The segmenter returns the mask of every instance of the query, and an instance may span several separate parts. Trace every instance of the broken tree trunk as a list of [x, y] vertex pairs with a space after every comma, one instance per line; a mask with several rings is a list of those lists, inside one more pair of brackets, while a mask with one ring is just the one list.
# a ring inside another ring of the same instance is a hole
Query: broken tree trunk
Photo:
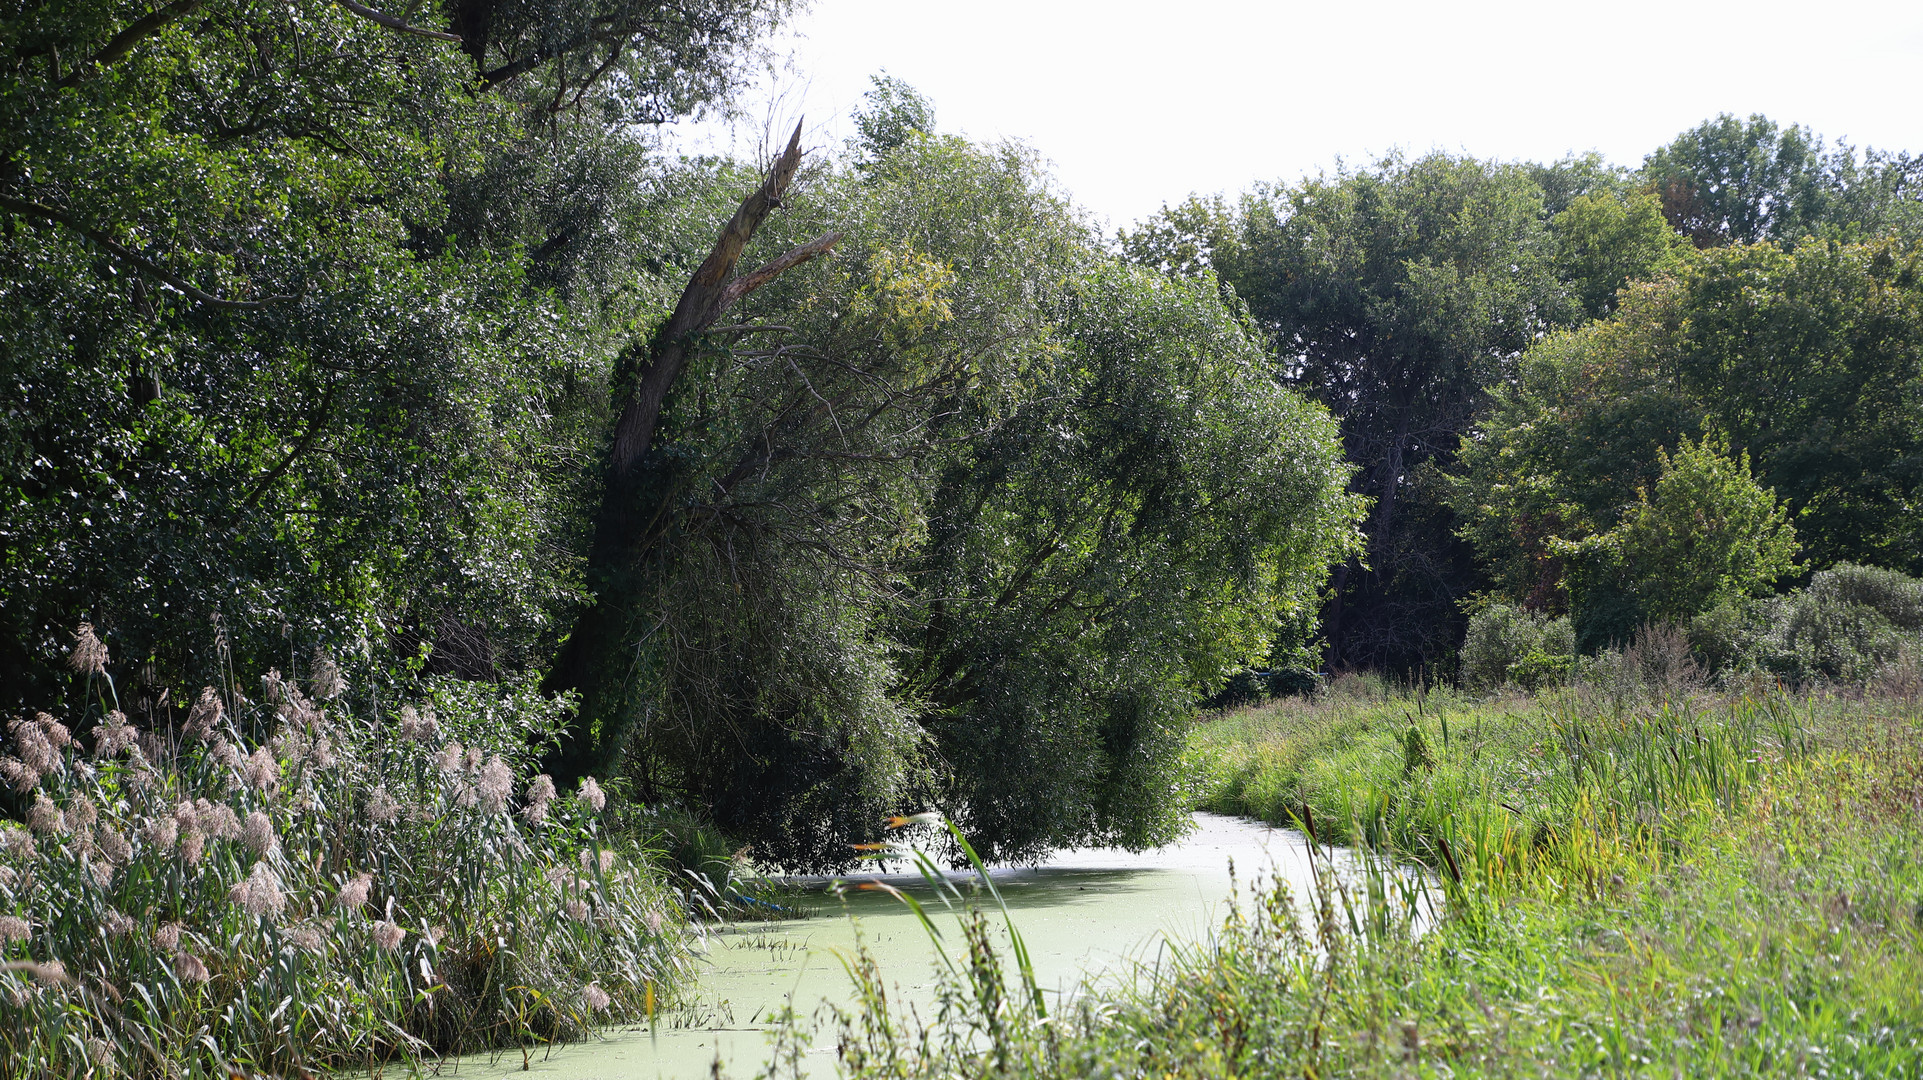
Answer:
[[642, 653], [651, 618], [643, 569], [674, 486], [654, 465], [655, 439], [662, 409], [699, 340], [732, 305], [784, 272], [831, 250], [842, 236], [829, 232], [745, 274], [735, 275], [738, 259], [760, 225], [780, 204], [799, 166], [801, 128], [798, 124], [785, 150], [774, 162], [762, 184], [745, 198], [689, 281], [669, 321], [650, 339], [638, 376], [614, 428], [586, 574], [594, 598], [581, 610], [543, 685], [548, 694], [577, 692], [580, 702], [560, 745], [549, 755], [545, 766], [557, 783], [566, 786], [587, 775], [606, 775], [619, 761], [647, 698]]

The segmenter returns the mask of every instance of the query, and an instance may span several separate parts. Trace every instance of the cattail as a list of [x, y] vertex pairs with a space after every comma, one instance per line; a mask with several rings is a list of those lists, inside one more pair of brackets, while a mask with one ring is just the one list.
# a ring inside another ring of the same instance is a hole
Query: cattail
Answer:
[[603, 810], [606, 804], [606, 797], [595, 778], [589, 777], [583, 779], [578, 790], [576, 798], [579, 803], [590, 810], [597, 813]]
[[341, 888], [337, 901], [341, 907], [353, 911], [364, 907], [368, 901], [372, 878], [371, 872], [357, 875]]
[[0, 915], [0, 945], [25, 941], [31, 936], [31, 927], [27, 920], [21, 917], [12, 915]]
[[91, 623], [82, 622], [75, 634], [76, 644], [69, 657], [69, 663], [76, 672], [86, 675], [104, 675], [109, 659], [108, 649], [97, 636]]
[[412, 706], [403, 706], [400, 716], [400, 735], [405, 741], [425, 743], [432, 740], [438, 734], [438, 724], [430, 708], [425, 714], [419, 712]]
[[598, 1012], [607, 1008], [611, 1001], [609, 995], [596, 984], [590, 983], [582, 988], [583, 1000], [590, 1010]]
[[177, 977], [183, 984], [202, 984], [210, 981], [211, 976], [209, 970], [201, 959], [191, 953], [181, 952], [174, 958], [174, 969]]
[[108, 862], [115, 865], [124, 865], [130, 861], [133, 853], [131, 844], [122, 834], [112, 828], [104, 827], [97, 831], [95, 839], [101, 853]]
[[387, 824], [396, 821], [402, 807], [383, 785], [375, 788], [368, 797], [367, 812], [371, 821], [378, 824]]
[[552, 778], [546, 774], [539, 774], [529, 783], [526, 795], [526, 804], [522, 815], [531, 823], [542, 823], [548, 818], [549, 805], [556, 796], [556, 789]]
[[232, 887], [229, 892], [230, 901], [256, 917], [278, 917], [285, 909], [285, 898], [278, 880], [265, 862], [257, 862], [248, 878]]
[[172, 952], [177, 949], [183, 928], [181, 923], [175, 921], [162, 924], [154, 933], [153, 942], [157, 950], [164, 952]]
[[246, 779], [251, 786], [260, 791], [268, 791], [277, 785], [279, 777], [279, 766], [272, 753], [265, 747], [259, 747], [249, 756], [245, 764]]
[[279, 843], [270, 818], [265, 812], [257, 810], [249, 813], [242, 828], [242, 836], [245, 844], [256, 856], [264, 858], [278, 848]]
[[224, 715], [224, 705], [213, 686], [206, 686], [200, 693], [183, 726], [183, 733], [187, 736], [206, 743], [214, 737], [214, 732]]
[[45, 834], [57, 833], [66, 831], [66, 818], [53, 802], [42, 792], [36, 792], [34, 801], [29, 811], [28, 818], [29, 827], [35, 832]]
[[391, 921], [384, 920], [376, 923], [374, 930], [374, 937], [377, 944], [384, 950], [391, 951], [397, 950], [405, 935], [405, 931], [397, 924]]
[[295, 928], [287, 933], [287, 939], [297, 948], [307, 952], [320, 952], [324, 947], [324, 939], [322, 933], [315, 927], [303, 925]]
[[134, 745], [137, 733], [122, 712], [116, 709], [111, 711], [94, 730], [95, 747], [94, 756], [102, 758], [111, 757]]
[[310, 679], [310, 687], [315, 698], [324, 701], [333, 699], [343, 693], [347, 687], [346, 681], [337, 664], [329, 655], [322, 652], [313, 664]]
[[489, 815], [502, 813], [512, 792], [514, 776], [500, 756], [496, 755], [488, 760], [480, 775], [477, 786], [482, 811]]
[[101, 917], [101, 928], [104, 933], [110, 936], [122, 936], [132, 933], [135, 928], [135, 919], [115, 909], [109, 908]]

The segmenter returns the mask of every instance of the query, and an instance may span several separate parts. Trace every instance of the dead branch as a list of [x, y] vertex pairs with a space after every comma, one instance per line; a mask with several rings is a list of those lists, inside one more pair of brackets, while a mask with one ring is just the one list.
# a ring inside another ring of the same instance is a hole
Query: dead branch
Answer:
[[343, 8], [356, 15], [374, 22], [397, 32], [461, 44], [463, 38], [458, 35], [428, 29], [412, 25], [399, 18], [387, 14], [359, 3], [354, 0], [336, 0]]

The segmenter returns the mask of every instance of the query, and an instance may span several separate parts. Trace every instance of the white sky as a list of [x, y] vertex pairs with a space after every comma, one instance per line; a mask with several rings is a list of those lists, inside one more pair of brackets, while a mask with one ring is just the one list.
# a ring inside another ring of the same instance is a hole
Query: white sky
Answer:
[[1293, 180], [1344, 159], [1360, 165], [1393, 148], [1545, 160], [1588, 149], [1630, 166], [1686, 128], [1723, 111], [1805, 124], [1827, 138], [1891, 149], [1923, 149], [1923, 3], [1628, 0], [1581, 4], [1477, 2], [1268, 3], [1212, 0], [1157, 5], [1048, 0], [929, 3], [879, 0], [817, 0], [773, 46], [791, 65], [743, 103], [755, 123], [688, 130], [689, 144], [754, 153], [766, 122], [807, 117], [809, 146], [832, 147], [853, 133], [848, 116], [882, 68], [932, 99], [940, 129], [983, 140], [1020, 137], [1053, 161], [1064, 189], [1115, 225], [1128, 224], [1193, 192], [1238, 192], [1259, 179]]

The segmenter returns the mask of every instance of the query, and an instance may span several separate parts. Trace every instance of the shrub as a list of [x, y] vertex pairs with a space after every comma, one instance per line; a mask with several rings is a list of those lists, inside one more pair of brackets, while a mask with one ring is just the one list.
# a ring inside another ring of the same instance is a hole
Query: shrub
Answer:
[[1918, 629], [1923, 627], [1923, 583], [1894, 571], [1846, 564], [1815, 574], [1808, 588], [1789, 597], [1784, 619], [1777, 632], [1775, 667], [1798, 678], [1818, 677], [1859, 684], [1919, 641]]
[[531, 692], [442, 683], [416, 705], [358, 713], [343, 706], [338, 677], [322, 666], [306, 692], [270, 672], [258, 704], [208, 687], [184, 716], [142, 730], [120, 713], [101, 650], [86, 632], [74, 656], [101, 708], [69, 725], [44, 714], [10, 723], [12, 756], [0, 761], [10, 783], [29, 802], [28, 829], [0, 825], [0, 951], [33, 968], [0, 971], [0, 992], [27, 1022], [0, 1029], [0, 1076], [170, 1074], [182, 1063], [293, 1072], [574, 1035], [597, 1022], [640, 1014], [684, 979], [689, 962], [680, 910], [634, 849], [611, 846], [600, 825], [606, 798], [591, 781], [567, 795], [531, 771], [532, 756], [558, 725], [561, 707]]
[[1531, 689], [1566, 679], [1572, 669], [1575, 649], [1574, 633], [1568, 617], [1551, 618], [1505, 604], [1493, 603], [1471, 616], [1462, 652], [1461, 682], [1470, 690], [1487, 690], [1511, 683]]

